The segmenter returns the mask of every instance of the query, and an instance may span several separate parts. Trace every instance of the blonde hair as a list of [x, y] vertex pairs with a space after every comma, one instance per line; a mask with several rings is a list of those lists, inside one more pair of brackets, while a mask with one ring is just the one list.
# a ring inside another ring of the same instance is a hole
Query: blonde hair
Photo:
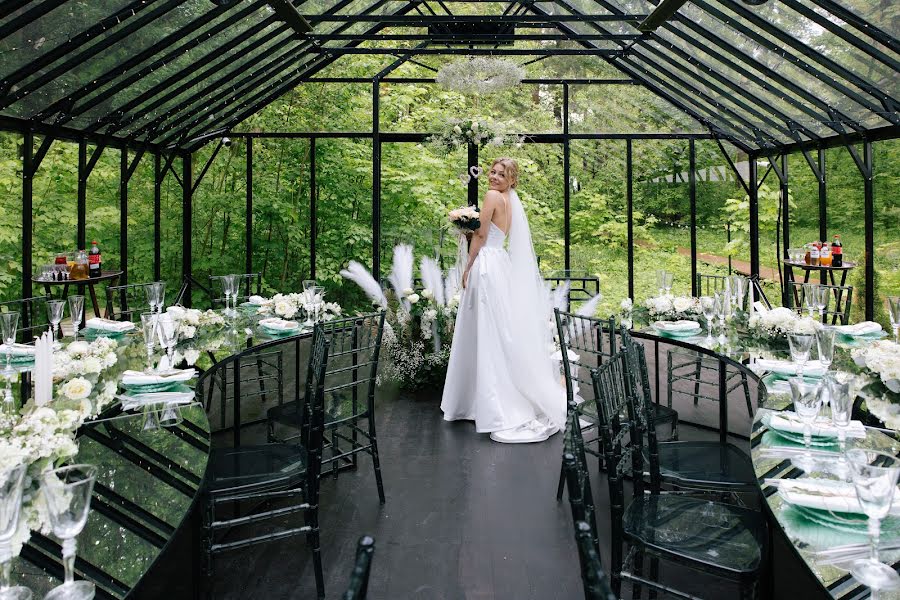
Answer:
[[502, 164], [505, 168], [505, 175], [512, 189], [517, 187], [519, 176], [519, 167], [517, 163], [514, 159], [507, 157], [500, 157], [493, 160], [491, 164], [492, 168], [498, 164]]

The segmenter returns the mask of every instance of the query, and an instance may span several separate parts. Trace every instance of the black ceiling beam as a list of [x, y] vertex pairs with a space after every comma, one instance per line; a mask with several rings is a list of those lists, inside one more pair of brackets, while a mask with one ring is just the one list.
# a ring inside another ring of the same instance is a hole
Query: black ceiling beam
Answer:
[[[697, 48], [718, 62], [727, 66], [768, 92], [779, 95], [781, 99], [814, 119], [814, 120], [826, 126], [829, 119], [828, 114], [831, 109], [827, 102], [799, 85], [794, 81], [783, 76], [757, 59], [701, 26], [694, 21], [687, 18], [678, 22], [701, 37], [695, 37], [675, 26], [665, 28], [666, 32], [676, 36], [686, 43]], [[731, 60], [712, 47], [699, 43], [702, 38], [738, 60]], [[816, 112], [799, 98], [825, 111], [824, 115]], [[782, 89], [774, 89], [767, 78], [780, 85]], [[799, 99], [783, 94], [785, 89], [796, 95]], [[757, 76], [751, 69], [761, 74]]]
[[0, 7], [0, 19], [4, 19], [24, 7], [32, 1], [30, 0], [6, 0]]
[[895, 37], [889, 34], [882, 29], [857, 15], [843, 6], [832, 0], [811, 0], [812, 3], [829, 12], [850, 25], [858, 31], [884, 45], [896, 52], [900, 52], [900, 41]]
[[[741, 139], [722, 129], [716, 121], [704, 116], [694, 109], [695, 100], [691, 98], [680, 100], [677, 96], [682, 95], [679, 91], [664, 83], [654, 83], [648, 80], [647, 76], [635, 69], [606, 57], [601, 57], [612, 66], [640, 82], [651, 91], [681, 110], [698, 122], [706, 126], [713, 132], [719, 132], [737, 146], [745, 151], [749, 151], [751, 147]], [[572, 13], [578, 12], [564, 0], [556, 0], [556, 4]], [[542, 9], [531, 3], [528, 8], [533, 12], [547, 16], [551, 16]], [[604, 33], [609, 33], [595, 22], [589, 24], [594, 30]], [[562, 30], [573, 31], [562, 23], [557, 26]], [[579, 42], [583, 45], [589, 46], [591, 42]]]
[[[830, 87], [881, 117], [894, 124], [900, 124], [900, 115], [891, 116], [882, 112], [878, 106], [859, 94], [820, 70], [770, 41], [756, 31], [746, 26], [741, 21], [729, 17], [703, 0], [693, 0], [694, 4], [724, 23], [770, 51], [785, 58], [794, 65]], [[778, 30], [780, 34], [773, 34], [767, 23], [761, 29], [781, 41], [781, 37], [791, 40], [791, 38]], [[812, 58], [820, 55], [808, 47], [804, 46], [804, 55]], [[736, 3], [728, 5], [735, 11], [741, 10]], [[794, 42], [784, 44], [792, 47]]]
[[335, 55], [399, 55], [409, 53], [416, 55], [447, 55], [458, 56], [462, 54], [472, 56], [561, 56], [565, 55], [580, 56], [609, 56], [621, 54], [621, 50], [594, 48], [537, 48], [531, 49], [511, 48], [382, 48], [314, 47], [308, 51], [312, 53]]
[[135, 148], [144, 147], [153, 152], [159, 152], [159, 146], [155, 144], [142, 142], [134, 143], [124, 138], [102, 134], [85, 132], [77, 129], [42, 123], [14, 117], [0, 115], [0, 130], [24, 132], [29, 130], [38, 135], [51, 136], [57, 139], [77, 142], [83, 139], [95, 144], [117, 148]]
[[306, 33], [313, 31], [311, 24], [300, 14], [289, 0], [267, 0], [267, 4], [273, 9], [278, 18], [290, 26], [298, 35], [302, 39]]
[[545, 18], [533, 15], [442, 15], [424, 16], [362, 15], [342, 14], [344, 15], [304, 15], [311, 23], [334, 22], [371, 22], [394, 26], [408, 26], [421, 27], [433, 24], [468, 23], [532, 24], [536, 27], [546, 26], [547, 23], [562, 22], [612, 22], [616, 23], [625, 22], [637, 22], [643, 19], [645, 15], [586, 15], [582, 16], [566, 15], [549, 15]]
[[[542, 78], [538, 79], [526, 78], [521, 81], [522, 84], [529, 85], [541, 84], [552, 85], [641, 85], [633, 79], [615, 78], [604, 79], [574, 78]], [[362, 77], [316, 77], [307, 79], [303, 83], [332, 83], [365, 84], [371, 83], [371, 79]], [[431, 78], [384, 77], [381, 83], [404, 84], [435, 84], [436, 80]]]
[[640, 31], [645, 32], [649, 32], [653, 31], [672, 17], [688, 0], [661, 0], [647, 17], [635, 27]]
[[[900, 126], [890, 125], [861, 132], [852, 132], [845, 135], [836, 135], [827, 137], [820, 140], [808, 140], [785, 144], [778, 148], [779, 152], [786, 154], [814, 150], [842, 147], [847, 145], [896, 139], [900, 138]], [[765, 155], [764, 150], [750, 152], [751, 158]]]
[[900, 62], [863, 40], [860, 36], [852, 34], [843, 27], [836, 24], [829, 19], [821, 15], [814, 10], [802, 4], [796, 0], [781, 0], [781, 3], [818, 25], [869, 56], [881, 62], [896, 72], [900, 72]]
[[625, 41], [639, 39], [639, 35], [629, 34], [475, 34], [383, 34], [375, 35], [353, 34], [309, 34], [307, 38], [324, 42], [333, 41], [351, 41], [355, 40], [376, 42], [389, 41], [429, 41], [433, 43], [442, 43], [446, 41], [452, 43], [476, 43], [488, 44], [499, 41], [599, 41], [608, 40]]
[[[37, 90], [74, 68], [81, 67], [91, 58], [107, 50], [115, 43], [133, 34], [159, 17], [181, 5], [186, 0], [168, 0], [167, 2], [133, 20], [127, 20], [125, 25], [117, 27], [100, 41], [94, 44], [89, 48], [72, 56], [68, 56], [66, 61], [50, 69], [31, 81], [19, 87], [13, 92], [8, 93], [0, 102], [0, 108], [6, 108], [16, 101]], [[36, 73], [33, 61], [24, 67], [30, 75]], [[153, 5], [149, 2], [139, 1], [135, 4]], [[4, 90], [9, 84], [9, 79], [2, 84]], [[37, 62], [43, 62], [39, 58]], [[54, 54], [55, 50], [49, 54]]]
[[[24, 12], [1, 27], [0, 28], [0, 40], [23, 28], [32, 22], [64, 4], [69, 0], [46, 0]], [[10, 14], [13, 11], [28, 3], [27, 1], [12, 2], [8, 8], [4, 2], [0, 11]]]
[[[195, 74], [200, 69], [204, 69], [192, 79], [196, 81], [205, 81], [209, 77], [221, 72], [236, 57], [228, 53], [264, 30], [274, 21], [274, 17], [259, 23], [224, 45], [211, 51], [188, 67], [168, 77], [163, 81], [115, 109], [108, 115], [100, 119], [93, 125], [88, 127], [89, 130], [99, 128], [109, 123], [115, 123], [116, 131], [141, 118], [142, 114], [148, 114], [184, 92], [183, 80]], [[288, 26], [284, 25], [271, 31], [257, 41], [254, 51], [289, 31]], [[141, 106], [162, 93], [164, 95], [146, 106]], [[138, 107], [141, 107], [140, 113], [134, 112]], [[284, 38], [285, 43], [290, 39]]]
[[[64, 123], [92, 108], [178, 58], [186, 52], [197, 47], [207, 40], [256, 11], [265, 1], [259, 0], [185, 43], [176, 47], [140, 69], [130, 72], [137, 65], [179, 42], [234, 6], [217, 7], [182, 28], [163, 38], [147, 49], [118, 64], [114, 68], [86, 84], [33, 117], [38, 120], [43, 120], [67, 106], [73, 107], [56, 122]], [[90, 94], [107, 83], [126, 73], [129, 75], [82, 104], [77, 106], [77, 101], [88, 98]]]

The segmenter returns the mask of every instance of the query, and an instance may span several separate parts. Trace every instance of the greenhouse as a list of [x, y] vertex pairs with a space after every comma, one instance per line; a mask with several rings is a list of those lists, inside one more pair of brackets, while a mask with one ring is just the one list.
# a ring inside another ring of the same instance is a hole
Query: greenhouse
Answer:
[[900, 99], [900, 14], [886, 0], [133, 0], [3, 0], [0, 4], [0, 543], [0, 598], [656, 598], [853, 598], [900, 595], [900, 541], [894, 492], [900, 475]]

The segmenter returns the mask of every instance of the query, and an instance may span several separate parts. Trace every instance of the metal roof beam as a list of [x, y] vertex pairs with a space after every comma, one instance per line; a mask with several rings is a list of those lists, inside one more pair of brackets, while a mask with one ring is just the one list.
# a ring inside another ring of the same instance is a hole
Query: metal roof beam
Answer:
[[300, 39], [313, 30], [309, 22], [300, 14], [289, 0], [267, 0], [267, 4], [274, 10], [278, 18], [290, 26], [297, 34]]
[[529, 49], [489, 48], [468, 48], [464, 49], [456, 48], [377, 48], [317, 47], [309, 50], [313, 53], [332, 55], [399, 55], [409, 53], [416, 55], [449, 55], [458, 56], [462, 54], [473, 56], [561, 56], [565, 55], [584, 56], [611, 56], [621, 54], [621, 50], [594, 48], [539, 48]]
[[900, 52], [900, 41], [895, 37], [889, 34], [882, 29], [865, 20], [843, 6], [832, 0], [811, 0], [812, 3], [829, 12], [849, 24], [861, 33], [870, 37], [880, 43], [888, 47], [895, 52]]
[[688, 0], [661, 0], [647, 17], [637, 25], [637, 29], [643, 32], [651, 32], [670, 19]]
[[[69, 0], [47, 0], [28, 10], [4, 25], [0, 29], [0, 40], [23, 28], [37, 19], [66, 3]], [[8, 7], [5, 2], [0, 9], [0, 14], [4, 17], [25, 5], [29, 3], [27, 0], [23, 1], [11, 2]]]
[[425, 34], [383, 34], [375, 35], [353, 34], [311, 34], [306, 37], [310, 39], [324, 42], [333, 41], [369, 41], [373, 42], [394, 41], [428, 41], [434, 43], [444, 43], [442, 42], [469, 44], [490, 44], [501, 41], [626, 41], [637, 39], [641, 36], [634, 34], [511, 34], [459, 34], [452, 33], [443, 35]]
[[94, 98], [78, 107], [73, 106], [76, 101], [85, 98], [98, 88], [126, 73], [141, 63], [175, 44], [207, 24], [213, 19], [237, 5], [219, 6], [182, 28], [163, 38], [153, 45], [116, 66], [34, 116], [35, 120], [43, 120], [71, 105], [72, 107], [58, 122], [65, 122], [91, 108], [123, 89], [179, 57], [184, 53], [256, 11], [264, 2], [259, 0], [188, 42], [176, 47], [153, 62], [138, 70]]
[[381, 15], [345, 15], [303, 15], [312, 23], [335, 22], [368, 22], [379, 23], [383, 25], [421, 27], [434, 24], [469, 23], [531, 24], [537, 27], [546, 26], [547, 23], [576, 22], [608, 23], [637, 22], [643, 19], [645, 15], [585, 15], [581, 16], [569, 15], [549, 15], [542, 17], [531, 15], [459, 15], [405, 16]]

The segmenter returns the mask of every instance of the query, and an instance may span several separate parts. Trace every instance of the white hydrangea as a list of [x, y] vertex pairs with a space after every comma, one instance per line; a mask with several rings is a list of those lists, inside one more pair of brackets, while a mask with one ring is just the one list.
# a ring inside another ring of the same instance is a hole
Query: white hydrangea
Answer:
[[81, 377], [77, 377], [66, 382], [62, 387], [62, 392], [65, 397], [71, 400], [80, 400], [88, 397], [89, 396], [93, 386], [87, 379]]

